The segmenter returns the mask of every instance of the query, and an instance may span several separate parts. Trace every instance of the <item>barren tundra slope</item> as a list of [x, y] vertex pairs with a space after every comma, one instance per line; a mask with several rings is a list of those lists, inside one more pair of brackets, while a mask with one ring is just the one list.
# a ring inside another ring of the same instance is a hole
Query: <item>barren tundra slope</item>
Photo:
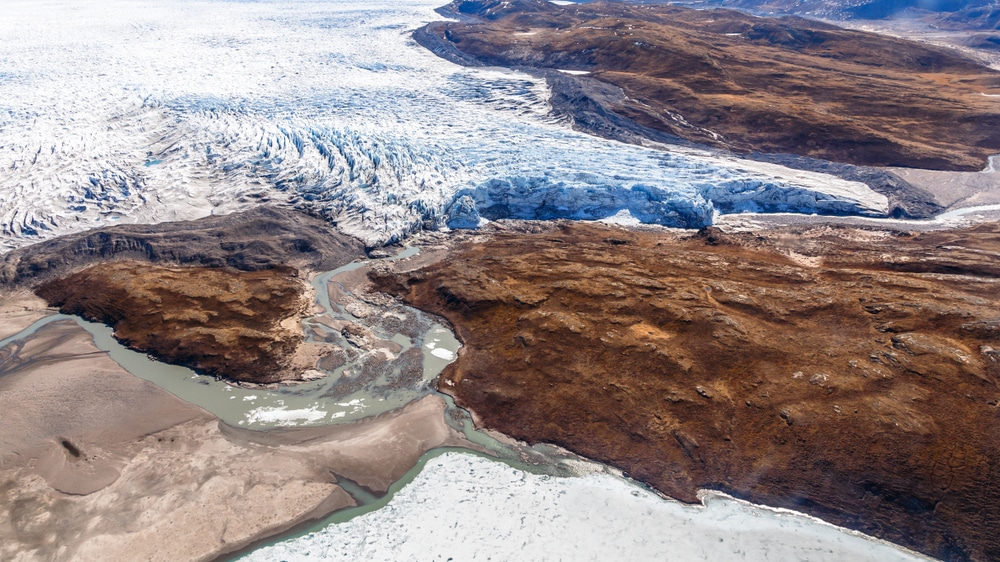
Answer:
[[567, 223], [524, 233], [496, 230], [489, 238], [460, 245], [452, 258], [411, 273], [372, 275], [377, 285], [450, 320], [465, 345], [458, 361], [444, 372], [439, 386], [475, 413], [480, 424], [530, 442], [551, 442], [618, 467], [670, 496], [693, 502], [698, 488], [719, 489], [754, 502], [796, 509], [946, 559], [1000, 559], [1000, 438], [997, 433], [1000, 366], [1000, 229], [996, 225], [919, 234], [831, 227], [798, 227], [738, 235], [707, 228], [698, 235], [631, 232], [609, 227]]
[[1000, 74], [941, 48], [796, 18], [760, 18], [729, 10], [701, 11], [672, 6], [605, 3], [559, 6], [540, 0], [509, 1], [456, 1], [446, 8], [465, 16], [462, 21], [432, 24], [417, 38], [440, 53], [478, 63], [534, 69], [590, 72], [579, 81], [595, 80], [622, 88], [623, 95], [575, 93], [573, 99], [561, 100], [557, 90], [553, 101], [579, 107], [598, 106], [658, 132], [743, 153], [789, 153], [849, 164], [955, 170], [983, 170], [988, 155], [1000, 152], [1000, 113], [992, 96], [1000, 95]]
[[66, 275], [86, 266], [113, 260], [130, 259], [162, 264], [211, 267], [230, 267], [245, 271], [255, 271], [282, 265], [314, 270], [332, 269], [363, 255], [364, 245], [355, 238], [341, 233], [326, 221], [299, 211], [269, 206], [263, 206], [246, 211], [188, 221], [176, 221], [153, 224], [115, 225], [51, 239], [0, 255], [0, 285], [13, 286], [34, 285], [43, 280]]
[[770, 14], [790, 14], [838, 20], [874, 20], [891, 19], [915, 21], [940, 29], [967, 30], [1000, 30], [1000, 2], [992, 0], [856, 0], [848, 2], [841, 0], [689, 0], [682, 3], [687, 6], [704, 7], [725, 7]]
[[148, 353], [166, 362], [188, 366], [202, 373], [230, 379], [259, 383], [268, 383], [295, 378], [313, 365], [296, 365], [294, 358], [304, 339], [297, 323], [287, 327], [282, 321], [298, 318], [311, 304], [305, 294], [305, 282], [297, 278], [296, 270], [282, 266], [256, 272], [242, 272], [230, 269], [190, 268], [168, 268], [140, 262], [114, 262], [95, 266], [69, 276], [44, 282], [35, 292], [65, 314], [73, 314], [114, 327], [116, 338], [131, 348]]

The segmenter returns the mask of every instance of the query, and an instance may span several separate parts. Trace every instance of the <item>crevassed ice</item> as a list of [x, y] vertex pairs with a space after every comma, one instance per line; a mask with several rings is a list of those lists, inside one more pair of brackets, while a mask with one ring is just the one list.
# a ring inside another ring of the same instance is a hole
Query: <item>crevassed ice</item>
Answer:
[[[423, 226], [439, 226], [456, 193], [463, 190], [496, 214], [507, 201], [523, 199], [530, 205], [508, 212], [532, 216], [603, 217], [627, 208], [644, 221], [680, 225], [710, 221], [714, 202], [738, 209], [880, 213], [887, 201], [863, 185], [826, 176], [713, 157], [695, 152], [670, 154], [588, 137], [550, 118], [545, 83], [527, 75], [494, 69], [465, 69], [440, 59], [413, 43], [409, 32], [426, 22], [441, 18], [432, 10], [444, 0], [254, 2], [146, 0], [5, 1], [0, 30], [0, 248], [11, 248], [58, 234], [114, 223], [179, 220], [235, 211], [268, 201], [313, 210], [372, 244], [400, 237]], [[545, 212], [532, 214], [535, 203]]]

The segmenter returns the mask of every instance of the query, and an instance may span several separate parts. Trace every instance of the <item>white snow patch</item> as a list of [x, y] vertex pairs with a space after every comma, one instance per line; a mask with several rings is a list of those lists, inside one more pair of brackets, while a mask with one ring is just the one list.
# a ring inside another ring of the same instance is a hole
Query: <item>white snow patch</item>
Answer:
[[587, 75], [591, 74], [591, 71], [571, 70], [562, 69], [558, 69], [557, 68], [558, 72], [570, 75]]
[[442, 348], [436, 348], [431, 350], [431, 354], [439, 358], [447, 361], [451, 361], [456, 358], [456, 354], [448, 349]]
[[[304, 423], [316, 422], [326, 417], [328, 413], [316, 407], [289, 410], [284, 407], [275, 407], [263, 406], [250, 411], [246, 415], [246, 422], [250, 424], [261, 423], [273, 423], [279, 426], [291, 426], [300, 425]], [[240, 425], [244, 424], [241, 420]]]

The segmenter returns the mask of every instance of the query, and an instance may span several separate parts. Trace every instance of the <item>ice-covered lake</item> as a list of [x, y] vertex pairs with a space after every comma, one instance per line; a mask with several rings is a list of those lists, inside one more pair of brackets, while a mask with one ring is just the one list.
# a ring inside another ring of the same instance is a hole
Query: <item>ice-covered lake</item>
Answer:
[[720, 204], [739, 209], [878, 214], [887, 202], [865, 186], [827, 176], [691, 152], [667, 153], [589, 137], [550, 117], [545, 81], [505, 70], [462, 68], [438, 58], [412, 42], [411, 30], [440, 17], [432, 10], [445, 0], [411, 0], [259, 2], [168, 0], [7, 0], [0, 25], [0, 248], [17, 247], [52, 235], [120, 222], [157, 222], [230, 212], [267, 201], [313, 209], [372, 243], [397, 238], [422, 226], [441, 227], [457, 192], [468, 189], [478, 205], [503, 209], [515, 216], [599, 218], [625, 210], [642, 221], [694, 227], [706, 223]]
[[460, 561], [515, 560], [593, 562], [621, 560], [639, 561], [728, 562], [742, 561], [883, 562], [919, 562], [927, 558], [796, 513], [758, 507], [720, 495], [707, 495], [704, 508], [668, 501], [610, 474], [593, 473], [569, 479], [527, 473], [492, 460], [460, 453], [448, 453], [429, 461], [417, 478], [397, 493], [385, 507], [338, 525], [256, 551], [244, 559], [250, 562], [286, 561], [291, 562], [375, 560], [416, 561]]

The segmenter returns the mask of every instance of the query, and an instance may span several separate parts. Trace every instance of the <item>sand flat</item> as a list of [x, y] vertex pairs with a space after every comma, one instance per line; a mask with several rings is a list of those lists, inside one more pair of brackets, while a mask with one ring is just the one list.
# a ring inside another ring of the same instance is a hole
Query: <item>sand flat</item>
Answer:
[[336, 484], [338, 474], [346, 474], [373, 489], [387, 487], [431, 447], [462, 444], [458, 435], [444, 424], [442, 399], [430, 396], [403, 409], [361, 423], [307, 430], [264, 433], [235, 429], [220, 423], [214, 416], [125, 371], [94, 345], [90, 335], [73, 321], [56, 321], [0, 352], [0, 411], [5, 412], [0, 432], [0, 546], [1, 560], [208, 560], [356, 502]]

